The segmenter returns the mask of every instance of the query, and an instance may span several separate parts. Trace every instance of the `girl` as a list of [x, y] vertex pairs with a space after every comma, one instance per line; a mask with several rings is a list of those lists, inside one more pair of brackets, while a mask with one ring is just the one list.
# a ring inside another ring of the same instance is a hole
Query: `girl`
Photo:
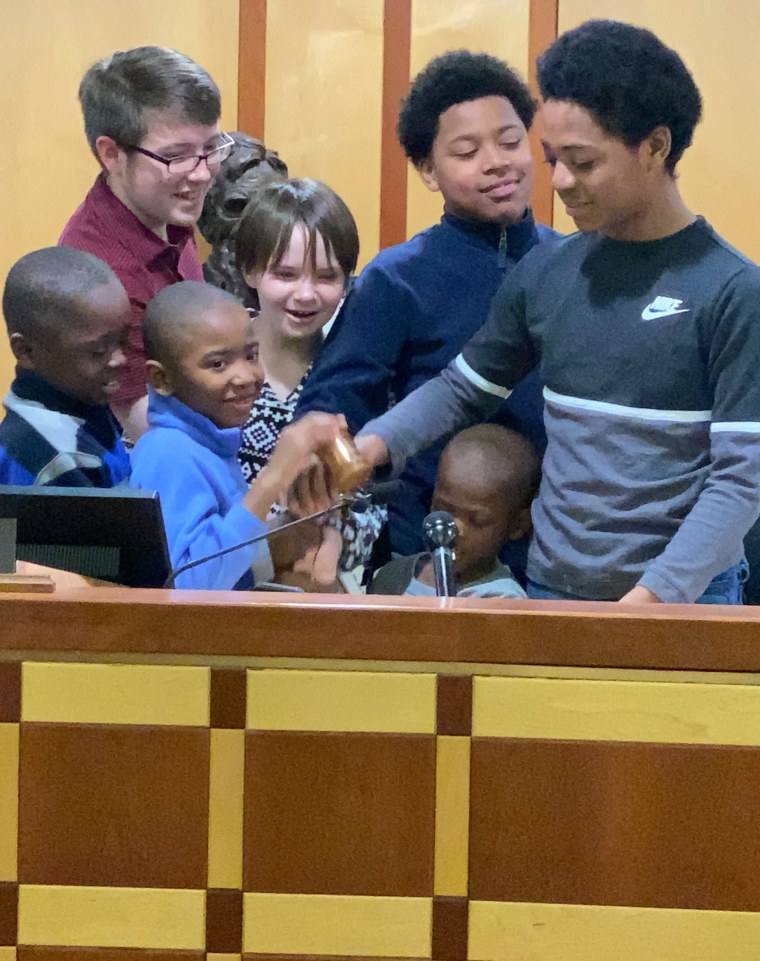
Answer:
[[[274, 450], [280, 432], [291, 420], [307, 376], [324, 340], [324, 327], [333, 316], [344, 295], [358, 258], [359, 240], [355, 221], [344, 201], [324, 183], [307, 179], [272, 180], [258, 189], [243, 212], [236, 234], [236, 260], [246, 282], [257, 294], [259, 310], [256, 320], [260, 361], [266, 375], [262, 390], [244, 427], [239, 460], [249, 485], [256, 478]], [[375, 508], [361, 514], [354, 514], [339, 527], [344, 541], [341, 567], [346, 570], [369, 559], [371, 547], [385, 521], [385, 511]]]

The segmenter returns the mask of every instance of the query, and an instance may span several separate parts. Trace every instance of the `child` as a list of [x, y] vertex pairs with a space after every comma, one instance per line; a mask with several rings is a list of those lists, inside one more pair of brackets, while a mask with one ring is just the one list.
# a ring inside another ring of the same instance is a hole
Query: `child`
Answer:
[[109, 488], [123, 483], [129, 475], [129, 462], [118, 425], [107, 405], [119, 387], [119, 378], [125, 366], [130, 316], [128, 296], [115, 274], [106, 264], [89, 253], [63, 248], [46, 248], [25, 255], [11, 268], [6, 281], [2, 304], [17, 373], [4, 402], [7, 414], [0, 427], [0, 483], [15, 485], [47, 485]]
[[[537, 489], [540, 470], [539, 459], [530, 442], [516, 432], [497, 425], [477, 425], [459, 433], [446, 446], [440, 460], [438, 476], [433, 494], [432, 509], [446, 511], [454, 517], [458, 530], [454, 564], [459, 596], [525, 598], [525, 593], [515, 579], [509, 567], [500, 563], [498, 553], [504, 542], [524, 536], [530, 528], [530, 505]], [[378, 571], [368, 593], [430, 596], [435, 594], [433, 564], [429, 555], [424, 553], [395, 559]]]
[[[252, 322], [245, 308], [232, 295], [204, 283], [188, 281], [168, 287], [149, 303], [144, 322], [145, 346], [150, 381], [148, 414], [149, 430], [139, 441], [133, 453], [132, 486], [159, 491], [172, 562], [174, 568], [267, 531], [265, 520], [272, 504], [320, 447], [333, 441], [346, 424], [341, 417], [315, 415], [284, 431], [270, 460], [249, 490], [237, 460], [242, 427], [260, 390], [263, 379]], [[267, 577], [271, 572], [269, 551], [264, 543], [241, 549], [189, 571], [177, 578], [177, 587], [245, 589], [254, 586], [250, 566], [256, 561]]]
[[78, 88], [87, 139], [101, 169], [100, 176], [63, 231], [58, 243], [94, 253], [110, 264], [124, 284], [132, 306], [129, 361], [121, 387], [111, 399], [112, 408], [133, 441], [146, 429], [146, 370], [143, 352], [142, 319], [147, 302], [167, 285], [184, 280], [203, 280], [193, 233], [208, 189], [233, 142], [219, 131], [220, 93], [212, 78], [188, 56], [164, 47], [146, 46], [115, 53], [92, 65]]
[[[400, 245], [381, 251], [363, 271], [334, 325], [303, 392], [296, 415], [315, 409], [345, 413], [352, 433], [387, 409], [390, 391], [398, 401], [441, 371], [484, 323], [495, 291], [529, 249], [555, 232], [535, 224], [529, 206], [532, 183], [532, 158], [527, 134], [536, 106], [527, 85], [507, 64], [491, 56], [458, 50], [433, 59], [414, 80], [401, 109], [397, 130], [402, 147], [428, 189], [442, 194], [444, 213], [441, 222]], [[412, 458], [404, 471], [400, 491], [389, 507], [390, 541], [395, 552], [406, 555], [420, 551], [422, 519], [428, 514], [441, 445]], [[544, 449], [541, 386], [535, 373], [518, 389], [500, 413], [502, 421], [529, 437], [538, 449]]]
[[539, 496], [534, 504], [528, 595], [539, 598], [619, 600], [629, 603], [682, 602], [741, 603], [742, 540], [760, 507], [760, 387], [756, 370], [760, 349], [760, 271], [684, 205], [675, 171], [701, 113], [701, 96], [682, 59], [649, 31], [613, 21], [590, 21], [560, 37], [539, 60], [538, 77], [543, 98], [544, 147], [556, 190], [581, 231], [530, 255], [497, 295], [488, 321], [445, 372], [366, 429], [365, 452], [374, 462], [402, 457], [495, 406], [537, 361], [541, 362], [545, 388], [548, 444]]
[[[325, 184], [307, 178], [270, 182], [256, 192], [240, 220], [236, 236], [236, 255], [239, 268], [258, 298], [259, 312], [254, 323], [265, 381], [244, 428], [239, 458], [246, 480], [252, 484], [270, 459], [281, 431], [291, 422], [297, 402], [323, 343], [323, 329], [336, 311], [356, 266], [359, 250], [359, 238], [354, 218], [341, 198]], [[385, 520], [385, 512], [373, 507], [361, 515], [355, 514], [339, 526], [344, 542], [342, 567], [349, 568], [368, 560], [373, 544]]]

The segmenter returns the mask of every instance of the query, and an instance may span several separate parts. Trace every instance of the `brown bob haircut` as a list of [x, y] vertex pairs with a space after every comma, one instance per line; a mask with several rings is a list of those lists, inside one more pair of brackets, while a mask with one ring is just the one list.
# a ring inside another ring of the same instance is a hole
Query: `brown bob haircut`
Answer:
[[315, 268], [318, 235], [322, 237], [328, 257], [339, 265], [347, 281], [355, 270], [359, 251], [359, 238], [355, 221], [346, 204], [331, 188], [321, 182], [309, 179], [294, 178], [285, 180], [269, 180], [257, 189], [244, 210], [235, 235], [236, 263], [243, 274], [262, 273], [272, 264], [277, 264], [287, 252], [293, 229], [300, 224], [305, 228], [308, 237], [307, 254]]

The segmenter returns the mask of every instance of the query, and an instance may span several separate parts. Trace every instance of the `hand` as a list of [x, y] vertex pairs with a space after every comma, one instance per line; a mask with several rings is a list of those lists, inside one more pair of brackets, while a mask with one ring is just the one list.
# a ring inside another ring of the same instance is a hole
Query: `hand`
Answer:
[[304, 517], [326, 509], [332, 504], [336, 502], [340, 494], [332, 480], [329, 467], [320, 461], [314, 461], [305, 471], [301, 472], [288, 490], [285, 499], [285, 504], [290, 512], [297, 517]]
[[366, 459], [373, 468], [389, 463], [390, 457], [387, 446], [383, 440], [377, 435], [368, 434], [358, 436], [354, 438], [355, 445], [359, 451]]
[[[322, 542], [323, 530], [317, 519], [303, 523], [293, 528], [280, 531], [275, 527], [268, 540], [268, 544], [276, 577], [286, 570], [290, 569], [309, 552], [318, 550]], [[286, 523], [294, 519], [281, 514], [282, 520]]]
[[642, 604], [663, 603], [660, 598], [646, 588], [638, 585], [633, 588], [619, 600], [619, 603], [632, 604]]
[[[254, 515], [264, 519], [271, 507], [304, 471], [309, 470], [316, 461], [315, 453], [323, 446], [333, 444], [336, 438], [346, 432], [346, 422], [343, 416], [314, 412], [306, 415], [300, 420], [286, 427], [281, 434], [271, 458], [249, 490], [245, 499], [245, 505]], [[331, 502], [329, 497], [332, 493], [329, 482], [329, 475], [323, 470], [321, 476], [318, 470], [310, 485], [311, 504], [318, 503], [317, 510], [326, 508]]]

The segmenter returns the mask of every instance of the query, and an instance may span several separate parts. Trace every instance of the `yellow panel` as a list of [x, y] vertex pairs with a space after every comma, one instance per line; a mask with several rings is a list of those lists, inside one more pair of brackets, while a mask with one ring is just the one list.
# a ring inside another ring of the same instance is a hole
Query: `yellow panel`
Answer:
[[17, 956], [15, 947], [0, 947], [0, 961], [16, 961]]
[[208, 884], [210, 888], [242, 888], [243, 812], [244, 770], [244, 730], [212, 730], [210, 750], [209, 825]]
[[19, 889], [19, 916], [18, 943], [60, 946], [87, 946], [198, 950], [205, 947], [205, 891], [190, 890], [107, 888], [21, 885]]
[[[432, 59], [449, 50], [465, 48], [478, 52], [483, 51], [504, 59], [524, 76], [527, 76], [528, 54], [529, 0], [415, 0], [412, 4], [411, 73], [412, 78]], [[407, 235], [411, 236], [439, 220], [442, 213], [442, 201], [440, 193], [432, 193], [425, 188], [414, 170], [410, 167], [408, 185]]]
[[12, 882], [17, 880], [18, 806], [19, 728], [19, 724], [3, 723], [0, 727], [0, 882]]
[[22, 720], [44, 722], [95, 723], [208, 726], [209, 722], [209, 669], [204, 667], [181, 667], [156, 665], [41, 663], [26, 662], [23, 666], [22, 697]]
[[435, 733], [436, 689], [436, 675], [389, 673], [261, 670], [248, 672], [248, 727], [263, 730], [297, 730], [365, 732]]
[[473, 732], [474, 736], [580, 739], [708, 744], [760, 745], [760, 690], [756, 686], [522, 678], [497, 678], [477, 677], [474, 681], [473, 706]]
[[472, 901], [470, 907], [468, 958], [472, 961], [714, 961], [719, 958], [734, 961], [757, 961], [760, 941], [760, 914], [752, 913], [573, 905], [504, 903]]
[[[55, 243], [66, 221], [81, 202], [99, 170], [85, 140], [77, 92], [82, 75], [94, 61], [114, 51], [144, 44], [163, 44], [180, 49], [196, 59], [214, 77], [223, 95], [222, 125], [234, 130], [237, 112], [238, 0], [162, 0], [132, 0], [128, 3], [107, 3], [108, 16], [102, 0], [78, 0], [74, 3], [62, 3], [58, 0], [36, 0], [32, 3], [3, 3], [0, 39], [0, 115], [14, 120], [14, 133], [7, 143], [3, 158], [3, 215], [0, 221], [0, 278], [4, 279], [13, 261], [30, 250]], [[0, 339], [0, 390], [3, 395], [14, 370], [4, 334]]]
[[[591, 17], [619, 19], [649, 28], [679, 52], [693, 73], [703, 97], [705, 117], [695, 132], [694, 142], [678, 166], [680, 188], [687, 203], [693, 211], [703, 214], [726, 239], [756, 261], [760, 259], [760, 237], [757, 232], [758, 208], [755, 159], [760, 152], [760, 126], [747, 120], [747, 105], [756, 103], [760, 97], [760, 82], [755, 45], [747, 39], [756, 36], [760, 27], [760, 9], [754, 0], [733, 0], [729, 3], [717, 3], [709, 0], [583, 0], [559, 0], [559, 24], [561, 32]], [[561, 216], [555, 220], [555, 226], [562, 231], [567, 220], [562, 207]]]
[[432, 901], [425, 898], [365, 897], [313, 895], [287, 895], [246, 893], [244, 897], [244, 925], [243, 952], [298, 954], [350, 955], [367, 957], [430, 958]]
[[[214, 953], [206, 953], [206, 961], [240, 961], [242, 955], [238, 954]], [[0, 961], [2, 961], [1, 957]]]
[[383, 0], [321, 0], [317, 3], [300, 0], [279, 0], [268, 4], [266, 50], [266, 144], [280, 153], [292, 176], [307, 176], [325, 181], [346, 201], [357, 222], [361, 244], [361, 265], [377, 253], [379, 238], [380, 171], [382, 108]]
[[470, 737], [438, 736], [437, 741], [434, 887], [434, 894], [444, 896], [467, 896], [468, 889], [470, 741]]

